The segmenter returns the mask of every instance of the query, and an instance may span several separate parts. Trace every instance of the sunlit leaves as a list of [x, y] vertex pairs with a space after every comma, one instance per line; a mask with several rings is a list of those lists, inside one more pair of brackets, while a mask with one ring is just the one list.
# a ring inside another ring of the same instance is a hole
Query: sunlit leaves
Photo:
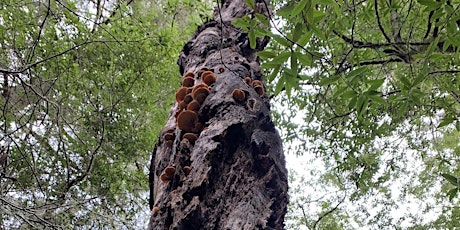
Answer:
[[[305, 143], [314, 147], [305, 148], [305, 155], [315, 149], [314, 153], [337, 170], [337, 176], [342, 177], [341, 173], [355, 176], [361, 192], [355, 193], [356, 199], [369, 195], [378, 185], [373, 183], [379, 173], [385, 174], [388, 181], [399, 177], [401, 169], [396, 166], [399, 162], [409, 162], [412, 157], [398, 152], [389, 139], [397, 139], [417, 152], [423, 160], [445, 161], [445, 157], [436, 158], [436, 156], [450, 156], [450, 169], [443, 165], [433, 169], [451, 171], [458, 166], [458, 147], [450, 145], [433, 152], [433, 142], [454, 129], [460, 129], [459, 113], [460, 63], [458, 21], [460, 13], [451, 1], [420, 0], [412, 2], [396, 1], [377, 1], [361, 2], [300, 0], [280, 2], [276, 16], [283, 19], [283, 23], [277, 24], [276, 32], [267, 33], [272, 39], [270, 51], [259, 55], [263, 61], [262, 66], [267, 73], [275, 94], [303, 109], [294, 111], [296, 115], [304, 114], [307, 124], [295, 132], [318, 141]], [[371, 158], [380, 165], [380, 173], [374, 172], [372, 167], [363, 167], [360, 158], [375, 149], [381, 150]], [[457, 190], [442, 187], [443, 193], [452, 197]], [[440, 179], [433, 176], [423, 182], [426, 187]], [[293, 118], [287, 116], [281, 124], [288, 124]], [[423, 176], [419, 174], [413, 178], [414, 183]], [[376, 222], [386, 219], [383, 214]], [[344, 182], [351, 178], [343, 176]], [[422, 167], [431, 167], [422, 162]]]
[[[182, 20], [180, 27], [174, 22], [174, 14], [165, 13], [164, 4], [152, 6], [147, 2], [104, 6], [101, 18], [96, 19], [92, 9], [96, 3], [85, 1], [52, 1], [49, 10], [47, 1], [1, 1], [0, 6], [2, 38], [0, 42], [1, 69], [6, 72], [0, 84], [3, 93], [0, 98], [2, 118], [6, 118], [1, 130], [1, 145], [7, 147], [10, 154], [8, 164], [0, 176], [0, 197], [12, 203], [0, 207], [2, 226], [10, 227], [39, 229], [56, 228], [95, 228], [118, 229], [127, 226], [140, 228], [135, 217], [146, 207], [145, 196], [148, 189], [146, 173], [150, 155], [157, 134], [162, 126], [173, 98], [175, 77], [178, 73], [174, 64], [182, 45], [195, 28], [183, 27], [193, 22]], [[174, 7], [184, 1], [168, 1], [168, 7]], [[186, 16], [195, 9], [174, 12]], [[20, 73], [7, 73], [15, 70], [25, 70]], [[109, 220], [100, 215], [111, 216]]]

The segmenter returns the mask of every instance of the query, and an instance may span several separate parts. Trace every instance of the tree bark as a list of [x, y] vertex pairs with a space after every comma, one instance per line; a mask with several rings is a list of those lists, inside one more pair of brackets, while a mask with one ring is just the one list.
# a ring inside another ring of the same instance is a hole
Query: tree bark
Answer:
[[[250, 9], [243, 0], [222, 0], [214, 13], [213, 19], [199, 27], [190, 41], [184, 46], [178, 62], [182, 76], [194, 79], [193, 83], [188, 83], [183, 80], [183, 85], [176, 95], [177, 101], [171, 110], [168, 120], [155, 147], [152, 157], [149, 176], [150, 186], [150, 207], [152, 211], [148, 229], [283, 229], [288, 200], [287, 189], [287, 177], [281, 139], [275, 128], [270, 116], [269, 100], [262, 84], [262, 76], [256, 52], [263, 49], [268, 42], [268, 38], [258, 39], [256, 49], [250, 49], [247, 33], [231, 25], [235, 19], [256, 13], [269, 14], [268, 2], [256, 1], [255, 10]], [[209, 95], [194, 109], [191, 100], [200, 102], [196, 95], [197, 88], [203, 87], [204, 82], [208, 83]], [[185, 133], [195, 133], [198, 137], [196, 141], [188, 137]], [[208, 80], [209, 75], [216, 75], [216, 81]], [[208, 69], [214, 73], [203, 72]], [[186, 118], [187, 113], [193, 118]]]

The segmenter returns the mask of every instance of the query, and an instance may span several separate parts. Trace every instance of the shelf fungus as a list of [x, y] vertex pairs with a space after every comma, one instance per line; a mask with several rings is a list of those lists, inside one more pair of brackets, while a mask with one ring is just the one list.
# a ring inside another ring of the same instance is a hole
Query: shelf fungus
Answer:
[[192, 110], [190, 111], [198, 112], [200, 108], [200, 103], [196, 100], [192, 100], [187, 106], [187, 110]]
[[177, 91], [175, 95], [177, 103], [178, 102], [184, 101], [183, 100], [187, 93], [187, 87], [180, 87]]
[[173, 144], [175, 137], [174, 130], [168, 130], [164, 135], [164, 139], [167, 147], [171, 148]]
[[182, 86], [187, 87], [192, 87], [194, 85], [195, 81], [193, 77], [186, 77], [182, 79]]
[[181, 112], [180, 113], [177, 118], [177, 124], [178, 128], [186, 132], [191, 132], [195, 129], [195, 125], [198, 119], [196, 112], [189, 110], [185, 110]]
[[189, 175], [191, 171], [191, 167], [189, 166], [184, 166], [183, 169], [185, 175], [188, 176]]
[[206, 71], [202, 73], [201, 78], [204, 83], [209, 86], [216, 82], [216, 76], [213, 72], [209, 71]]
[[240, 89], [234, 89], [232, 93], [232, 95], [235, 101], [240, 102], [244, 101], [245, 99], [245, 93]]
[[194, 145], [197, 139], [198, 139], [198, 135], [194, 133], [185, 133], [183, 136], [183, 141], [184, 139], [188, 140], [191, 145]]
[[160, 180], [164, 182], [168, 182], [173, 179], [175, 172], [176, 171], [174, 167], [173, 166], [169, 166], [167, 167], [166, 167], [160, 176]]
[[210, 92], [208, 86], [204, 84], [200, 84], [196, 86], [195, 86], [193, 90], [192, 91], [192, 95], [193, 99], [194, 99], [200, 104], [202, 104], [206, 98], [209, 94]]

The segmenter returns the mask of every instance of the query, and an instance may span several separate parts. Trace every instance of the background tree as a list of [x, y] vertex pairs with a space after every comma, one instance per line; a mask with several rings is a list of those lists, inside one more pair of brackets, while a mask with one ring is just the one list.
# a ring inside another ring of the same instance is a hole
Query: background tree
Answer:
[[[289, 105], [289, 111], [276, 111], [275, 122], [281, 125], [285, 131], [282, 137], [293, 142], [290, 152], [301, 154], [314, 154], [320, 161], [310, 158], [315, 167], [306, 183], [318, 189], [323, 196], [306, 194], [303, 200], [294, 201], [291, 207], [304, 216], [303, 220], [310, 229], [335, 223], [346, 228], [355, 228], [361, 226], [407, 226], [427, 228], [453, 227], [457, 225], [454, 217], [456, 213], [459, 171], [458, 136], [460, 129], [459, 113], [460, 109], [459, 52], [459, 21], [460, 17], [458, 1], [431, 0], [407, 1], [376, 0], [370, 1], [329, 1], [302, 0], [298, 1], [275, 1], [276, 16], [269, 19], [276, 30], [270, 31], [255, 26], [250, 30], [261, 36], [269, 34], [275, 42], [258, 54], [264, 61], [263, 66], [278, 102]], [[405, 207], [405, 203], [411, 203], [419, 209], [402, 215], [395, 214], [395, 210]]]
[[143, 228], [144, 220], [138, 215], [147, 209], [147, 163], [157, 133], [167, 116], [166, 110], [173, 102], [174, 85], [177, 68], [170, 65], [176, 58], [185, 39], [188, 25], [202, 22], [198, 16], [207, 10], [203, 2], [173, 1], [158, 1], [154, 4], [148, 1], [85, 1], [35, 0], [25, 1], [8, 0], [0, 2], [0, 118], [0, 229], [105, 228]]
[[150, 205], [152, 212], [149, 229], [283, 229], [287, 203], [287, 177], [281, 140], [270, 118], [268, 99], [265, 92], [256, 51], [263, 49], [268, 42], [266, 38], [256, 40], [253, 33], [248, 34], [232, 25], [236, 19], [244, 17], [261, 17], [269, 15], [268, 2], [260, 1], [227, 0], [219, 2], [214, 12], [213, 18], [199, 27], [192, 38], [183, 48], [178, 62], [182, 79], [182, 85], [176, 93], [176, 102], [172, 108], [167, 122], [153, 153], [150, 171], [151, 194]]

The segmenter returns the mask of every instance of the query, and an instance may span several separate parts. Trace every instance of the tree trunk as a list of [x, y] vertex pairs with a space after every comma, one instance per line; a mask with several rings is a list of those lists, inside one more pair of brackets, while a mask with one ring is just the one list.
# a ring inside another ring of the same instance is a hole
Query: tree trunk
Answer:
[[[221, 0], [212, 20], [199, 27], [191, 40], [185, 45], [178, 61], [183, 78], [181, 87], [176, 94], [177, 101], [171, 110], [167, 123], [161, 133], [153, 154], [150, 169], [150, 206], [152, 213], [148, 229], [282, 229], [288, 201], [287, 188], [287, 176], [281, 140], [270, 118], [269, 100], [265, 93], [256, 52], [263, 49], [268, 42], [268, 38], [258, 39], [256, 49], [250, 48], [247, 34], [231, 25], [232, 20], [255, 13], [246, 5], [245, 0]], [[268, 2], [256, 1], [255, 12], [269, 15]]]

